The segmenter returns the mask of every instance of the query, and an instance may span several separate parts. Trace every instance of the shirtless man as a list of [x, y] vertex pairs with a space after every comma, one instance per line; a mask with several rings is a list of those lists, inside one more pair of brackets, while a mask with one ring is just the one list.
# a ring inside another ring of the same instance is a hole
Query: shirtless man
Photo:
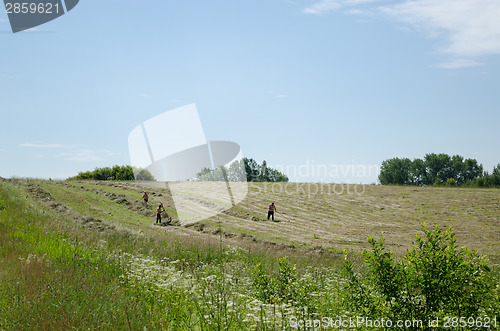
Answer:
[[273, 201], [269, 206], [267, 218], [269, 221], [269, 219], [272, 215], [272, 219], [274, 222], [274, 212], [278, 210], [277, 209]]

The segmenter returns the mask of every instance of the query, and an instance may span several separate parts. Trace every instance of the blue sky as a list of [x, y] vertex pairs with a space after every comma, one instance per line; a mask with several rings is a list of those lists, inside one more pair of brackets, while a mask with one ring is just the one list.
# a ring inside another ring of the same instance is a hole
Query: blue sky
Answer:
[[[244, 155], [290, 172], [292, 180], [309, 181], [372, 183], [376, 181], [377, 173], [346, 175], [351, 169], [379, 166], [383, 160], [393, 157], [423, 158], [426, 153], [445, 153], [477, 159], [490, 172], [500, 160], [500, 78], [500, 0], [418, 0], [408, 1], [334, 0], [148, 1], [142, 2], [81, 0], [78, 6], [60, 18], [30, 30], [13, 34], [4, 10], [0, 14], [0, 177], [65, 178], [96, 167], [130, 163], [127, 137], [132, 129], [149, 118], [171, 109], [196, 102], [207, 140], [227, 140], [239, 143]], [[344, 175], [319, 175], [312, 173], [319, 165], [342, 170]], [[308, 169], [300, 174], [292, 169]]]

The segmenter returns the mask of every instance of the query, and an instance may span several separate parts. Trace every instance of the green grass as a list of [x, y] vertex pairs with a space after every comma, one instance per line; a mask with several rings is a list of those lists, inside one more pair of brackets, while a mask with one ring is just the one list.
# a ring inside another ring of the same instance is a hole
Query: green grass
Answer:
[[58, 200], [80, 214], [102, 220], [109, 224], [118, 225], [135, 230], [142, 228], [141, 225], [151, 224], [151, 218], [139, 215], [136, 213], [131, 213], [129, 209], [94, 192], [90, 191], [84, 191], [69, 187], [42, 184], [39, 185], [48, 191]]
[[[350, 299], [345, 287], [346, 279], [340, 267], [340, 249], [335, 245], [322, 248], [314, 243], [328, 241], [328, 233], [310, 229], [312, 222], [304, 225], [304, 241], [286, 235], [286, 222], [258, 222], [246, 220], [255, 228], [250, 229], [236, 218], [221, 218], [221, 222], [209, 221], [209, 234], [182, 227], [161, 228], [152, 226], [152, 218], [141, 214], [143, 210], [124, 204], [103, 195], [101, 191], [125, 196], [140, 205], [137, 191], [102, 185], [73, 183], [69, 185], [33, 180], [0, 181], [0, 315], [0, 330], [68, 330], [72, 329], [161, 330], [258, 330], [292, 329], [293, 319], [344, 318], [353, 317], [349, 305]], [[375, 210], [369, 203], [380, 203], [376, 194], [394, 194], [383, 190], [364, 200], [351, 197], [312, 197], [314, 204], [321, 202], [318, 216], [335, 203], [347, 213], [355, 202], [365, 204], [360, 213]], [[268, 200], [269, 196], [258, 201], [255, 192], [235, 211], [260, 215], [252, 206]], [[82, 216], [98, 219], [109, 227], [104, 229], [93, 228], [81, 221]], [[364, 273], [359, 250], [350, 250], [350, 258], [359, 272]], [[239, 236], [225, 238], [221, 231], [211, 234], [218, 227], [225, 232], [252, 234], [257, 242]], [[298, 213], [307, 201], [289, 206]], [[480, 214], [491, 214], [491, 205], [487, 202]], [[392, 199], [405, 199], [397, 191]], [[286, 264], [277, 260], [287, 254]], [[498, 268], [492, 264], [494, 274], [498, 276]], [[302, 230], [300, 222], [293, 231]], [[300, 248], [286, 248], [291, 243]], [[473, 199], [476, 203], [486, 196]], [[492, 247], [499, 244], [490, 241]], [[274, 229], [264, 234], [265, 229]]]

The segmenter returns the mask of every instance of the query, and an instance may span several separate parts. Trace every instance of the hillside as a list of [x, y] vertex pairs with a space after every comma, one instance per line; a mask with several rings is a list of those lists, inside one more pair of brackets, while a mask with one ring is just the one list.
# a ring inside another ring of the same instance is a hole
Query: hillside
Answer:
[[[477, 189], [356, 185], [277, 183], [250, 183], [249, 192], [243, 202], [216, 216], [194, 224], [180, 226], [168, 187], [145, 187], [137, 183], [123, 182], [55, 181], [17, 180], [16, 184], [25, 188], [52, 209], [89, 227], [104, 231], [108, 228], [126, 229], [136, 233], [172, 232], [189, 236], [217, 238], [220, 230], [232, 242], [266, 244], [272, 247], [295, 250], [322, 251], [329, 250], [337, 253], [345, 249], [359, 252], [368, 247], [366, 236], [371, 235], [377, 237], [383, 234], [391, 250], [400, 253], [405, 252], [424, 221], [429, 226], [454, 227], [460, 244], [488, 255], [493, 260], [500, 259], [500, 189]], [[163, 202], [169, 214], [173, 218], [172, 225], [160, 227], [154, 225], [155, 212], [152, 207], [145, 209], [142, 205], [142, 193], [145, 189], [149, 192], [151, 205]], [[275, 222], [266, 220], [267, 205], [272, 201], [276, 203], [278, 210]]]
[[[363, 319], [355, 330], [373, 330], [371, 319], [382, 317], [387, 321], [409, 321], [417, 329], [422, 329], [429, 319], [440, 315], [442, 324], [448, 316], [459, 316], [466, 308], [467, 323], [498, 326], [499, 316], [499, 190], [479, 190], [367, 186], [320, 186], [286, 183], [274, 184], [258, 183], [250, 185], [249, 194], [243, 201], [225, 212], [202, 221], [185, 225], [186, 213], [175, 214], [170, 190], [157, 183], [156, 188], [128, 182], [49, 181], [0, 178], [0, 330], [51, 330], [92, 329], [143, 330], [294, 330], [309, 323], [329, 329], [349, 326], [349, 321]], [[454, 227], [459, 243], [489, 255], [490, 262], [455, 246], [454, 233], [426, 230], [419, 247], [397, 262], [379, 250], [371, 256], [379, 261], [376, 272], [358, 254], [368, 246], [366, 236], [384, 234], [389, 249], [401, 255], [420, 231], [422, 224]], [[163, 202], [172, 218], [167, 224], [155, 225], [155, 204]], [[210, 201], [188, 194], [192, 201], [201, 201], [213, 207], [220, 207], [221, 195], [208, 190]], [[267, 204], [274, 200], [280, 213], [275, 222], [266, 220]], [[142, 194], [147, 189], [151, 207], [143, 207]], [[385, 290], [395, 286], [401, 289], [387, 295]], [[405, 293], [412, 293], [408, 301]]]

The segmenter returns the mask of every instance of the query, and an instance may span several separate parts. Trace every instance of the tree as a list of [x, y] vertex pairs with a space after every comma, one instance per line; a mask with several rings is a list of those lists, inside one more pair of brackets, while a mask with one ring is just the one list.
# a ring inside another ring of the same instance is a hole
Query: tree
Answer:
[[466, 159], [464, 162], [464, 173], [463, 171], [464, 182], [468, 181], [472, 181], [479, 177], [483, 174], [483, 166], [478, 164], [477, 160], [473, 159]]
[[133, 172], [135, 177], [135, 180], [140, 181], [154, 181], [156, 180], [152, 174], [146, 169], [138, 168], [133, 168]]
[[236, 161], [231, 164], [228, 169], [227, 174], [228, 181], [237, 182], [242, 182], [246, 181], [246, 175], [244, 162], [245, 161], [241, 160], [240, 161]]
[[288, 182], [289, 180], [289, 178], [288, 177], [277, 170], [275, 169], [268, 168], [267, 171], [268, 174], [267, 181], [272, 182]]
[[380, 172], [379, 179], [382, 185], [392, 184], [407, 185], [413, 183], [410, 177], [411, 171], [411, 167], [412, 163], [410, 159], [406, 158], [401, 159], [399, 158], [393, 158], [382, 162], [381, 170]]
[[288, 182], [288, 177], [277, 170], [267, 166], [267, 162], [264, 160], [261, 166], [253, 159], [244, 158], [240, 161], [235, 161], [227, 168], [222, 166], [214, 170], [206, 168], [199, 172], [196, 176], [196, 180], [205, 181], [224, 181], [226, 180], [236, 182], [242, 181], [253, 182]]
[[496, 186], [500, 187], [500, 163], [493, 169], [493, 173], [490, 175], [491, 179], [491, 184], [492, 186]]
[[383, 161], [379, 178], [381, 184], [385, 185], [389, 184], [430, 186], [435, 185], [445, 185], [451, 178], [458, 186], [465, 185], [478, 187], [497, 186], [496, 178], [483, 172], [483, 167], [474, 159], [465, 159], [459, 155], [450, 156], [443, 153], [440, 154], [430, 153], [425, 155], [424, 160], [416, 158], [412, 161], [406, 158], [394, 158]]
[[465, 181], [464, 172], [465, 166], [463, 157], [459, 155], [454, 155], [451, 159], [451, 166], [453, 174], [453, 177], [450, 178], [453, 178], [456, 182], [456, 184], [460, 185], [464, 183]]
[[259, 181], [259, 166], [255, 160], [251, 158], [250, 159], [246, 158], [243, 158], [243, 159], [245, 170], [247, 177], [247, 182], [258, 181]]
[[412, 185], [418, 185], [420, 186], [425, 184], [427, 179], [427, 176], [425, 164], [423, 160], [417, 158], [412, 161], [410, 167], [410, 180]]
[[425, 164], [427, 172], [427, 176], [426, 185], [432, 185], [436, 183], [445, 183], [447, 179], [453, 177], [451, 162], [451, 158], [446, 154], [441, 153], [441, 154], [430, 153], [425, 155]]
[[268, 173], [267, 164], [265, 160], [264, 160], [261, 167], [260, 166], [259, 181], [263, 182], [265, 181], [269, 181], [268, 178]]

